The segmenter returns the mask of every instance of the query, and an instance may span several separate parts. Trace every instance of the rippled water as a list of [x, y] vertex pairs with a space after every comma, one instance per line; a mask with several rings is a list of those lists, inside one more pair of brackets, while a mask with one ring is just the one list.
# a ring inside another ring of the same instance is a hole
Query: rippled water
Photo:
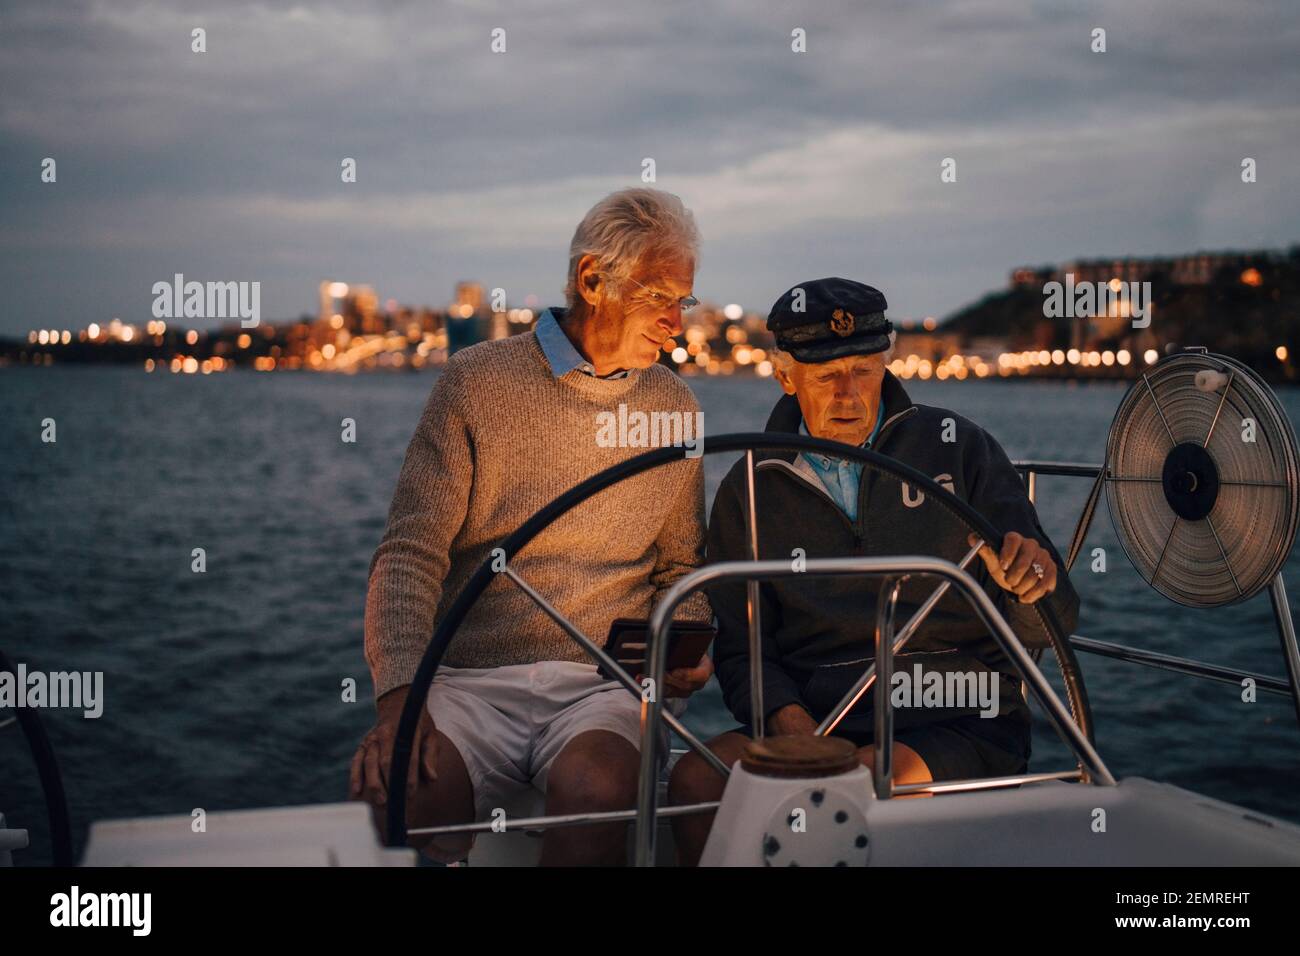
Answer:
[[[348, 763], [371, 718], [369, 676], [361, 652], [366, 577], [406, 445], [432, 382], [431, 375], [326, 376], [306, 374], [150, 375], [136, 369], [6, 369], [0, 376], [0, 648], [34, 670], [104, 670], [107, 702], [98, 721], [67, 710], [43, 713], [65, 777], [78, 852], [93, 819], [339, 800], [344, 796]], [[1289, 702], [1270, 695], [1244, 705], [1238, 688], [1082, 655], [1103, 756], [1119, 776], [1137, 774], [1175, 783], [1277, 815], [1300, 819], [1300, 734]], [[1093, 575], [1082, 561], [1072, 577], [1083, 598], [1080, 634], [1282, 676], [1284, 669], [1266, 595], [1234, 608], [1198, 612], [1174, 605], [1147, 588], [1121, 555], [1102, 502], [1087, 545], [1108, 548], [1109, 573]], [[952, 407], [990, 428], [1013, 458], [1099, 461], [1122, 385], [1019, 382], [912, 383], [908, 387], [917, 401]], [[34, 831], [34, 848], [18, 857], [28, 863], [48, 860], [43, 803], [20, 730], [0, 729], [0, 812]], [[778, 390], [769, 380], [695, 378], [708, 433], [761, 430]], [[1039, 483], [1040, 515], [1063, 551], [1089, 488], [1085, 479], [1043, 478]], [[694, 699], [687, 722], [704, 735], [732, 726], [714, 685]], [[1032, 770], [1063, 769], [1070, 763], [1050, 729], [1037, 725]], [[709, 498], [734, 455], [706, 457]], [[1292, 602], [1299, 600], [1300, 563], [1293, 552], [1287, 571]], [[358, 682], [360, 702], [340, 703], [340, 683], [349, 676]], [[340, 442], [340, 419], [357, 420], [357, 443]], [[1280, 393], [1293, 421], [1300, 415], [1300, 392]], [[191, 573], [191, 550], [206, 548], [207, 572]], [[57, 421], [57, 444], [39, 441], [44, 418]]]

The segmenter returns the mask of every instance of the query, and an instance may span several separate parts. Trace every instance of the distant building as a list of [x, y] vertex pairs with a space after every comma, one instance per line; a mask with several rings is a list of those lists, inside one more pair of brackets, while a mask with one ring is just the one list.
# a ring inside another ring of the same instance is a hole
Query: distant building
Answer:
[[[1174, 257], [1083, 259], [1056, 265], [1018, 267], [1010, 272], [1010, 289], [1040, 292], [1048, 282], [1064, 282], [1067, 275], [1073, 276], [1073, 283], [1152, 282], [1154, 294], [1159, 298], [1159, 288], [1207, 286], [1226, 277], [1246, 285], [1260, 285], [1262, 273], [1281, 263], [1286, 256], [1271, 250], [1200, 252]], [[1100, 345], [1124, 346], [1137, 354], [1158, 346], [1154, 329], [1132, 329], [1127, 308], [1120, 307], [1108, 315], [1070, 318], [1069, 323], [1069, 346], [1081, 350]], [[1148, 302], [1148, 308], [1155, 309], [1155, 303]]]
[[486, 311], [486, 288], [480, 283], [461, 281], [455, 285], [455, 304], [461, 311], [461, 317], [467, 317], [472, 314]]
[[1202, 252], [1176, 257], [1166, 257], [1077, 260], [1058, 265], [1017, 267], [1010, 274], [1010, 287], [1039, 289], [1049, 281], [1063, 281], [1066, 274], [1072, 274], [1075, 282], [1146, 281], [1162, 278], [1175, 286], [1207, 285], [1223, 270], [1241, 271], [1271, 265], [1281, 258], [1278, 253], [1268, 250], [1240, 252]]
[[455, 285], [454, 300], [447, 308], [446, 328], [449, 354], [484, 340], [487, 336], [485, 308], [486, 302], [486, 290], [481, 283], [462, 281]]
[[336, 331], [342, 329], [353, 335], [364, 335], [381, 334], [386, 330], [386, 322], [379, 312], [379, 299], [374, 289], [367, 285], [352, 285], [339, 281], [325, 281], [320, 284], [320, 305], [317, 322], [322, 326]]

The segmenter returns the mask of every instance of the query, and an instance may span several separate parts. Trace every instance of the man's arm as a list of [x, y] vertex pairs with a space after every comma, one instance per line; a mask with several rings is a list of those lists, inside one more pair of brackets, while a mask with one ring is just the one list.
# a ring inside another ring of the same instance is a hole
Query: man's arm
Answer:
[[[984, 430], [975, 426], [975, 432], [971, 444], [972, 453], [968, 459], [967, 487], [970, 491], [970, 504], [1003, 533], [1014, 532], [1034, 540], [1045, 549], [1056, 566], [1056, 588], [1044, 598], [1055, 612], [1067, 636], [1077, 627], [1080, 600], [1070, 581], [1061, 557], [1041, 526], [1023, 480], [998, 442]], [[998, 606], [1023, 644], [1030, 648], [1050, 646], [1048, 634], [1034, 605], [1022, 603], [1015, 595], [999, 590]]]
[[[748, 724], [752, 717], [750, 681], [747, 606], [747, 589], [744, 582], [726, 582], [709, 586], [709, 597], [718, 621], [719, 632], [714, 647], [715, 666], [726, 705], [738, 720]], [[780, 611], [760, 587], [761, 642], [763, 658], [763, 701], [765, 718], [788, 706], [803, 707], [797, 682], [783, 669], [773, 635]], [[709, 563], [750, 559], [745, 530], [745, 518], [733, 481], [726, 480], [717, 494], [709, 524], [707, 554]]]
[[473, 477], [473, 445], [468, 423], [463, 413], [463, 378], [453, 358], [434, 385], [407, 451], [390, 508], [385, 534], [371, 562], [365, 616], [365, 655], [372, 672], [376, 699], [395, 688], [410, 683], [433, 632], [433, 624], [449, 565], [449, 547], [465, 520]]

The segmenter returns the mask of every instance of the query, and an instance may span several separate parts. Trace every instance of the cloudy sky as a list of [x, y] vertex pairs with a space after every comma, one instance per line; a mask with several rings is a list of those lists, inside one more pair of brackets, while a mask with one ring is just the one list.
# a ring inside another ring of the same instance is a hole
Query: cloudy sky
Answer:
[[[679, 193], [696, 212], [706, 244], [695, 288], [702, 298], [765, 310], [782, 290], [804, 279], [841, 273], [884, 289], [894, 317], [945, 315], [1004, 283], [1011, 266], [1083, 257], [1168, 254], [1205, 249], [1285, 246], [1300, 241], [1300, 23], [1294, 0], [1175, 0], [899, 2], [707, 0], [289, 4], [14, 1], [0, 11], [0, 275], [5, 281], [0, 334], [150, 317], [152, 284], [181, 271], [189, 280], [260, 280], [264, 320], [314, 312], [321, 278], [371, 283], [385, 300], [442, 305], [460, 278], [558, 302], [572, 227], [600, 195], [640, 181], [643, 158], [655, 158], [658, 186]], [[1258, 183], [1241, 183], [1241, 158], [1257, 159]], [[358, 183], [340, 182], [342, 158], [357, 159]], [[957, 183], [939, 182], [944, 157], [957, 159]], [[58, 183], [40, 182], [43, 158], [56, 158]], [[192, 28], [207, 30], [207, 53], [190, 52]], [[1106, 29], [1107, 53], [1090, 51], [1092, 28]], [[792, 29], [807, 31], [807, 53], [791, 52]], [[506, 30], [506, 53], [491, 52], [491, 30]]]

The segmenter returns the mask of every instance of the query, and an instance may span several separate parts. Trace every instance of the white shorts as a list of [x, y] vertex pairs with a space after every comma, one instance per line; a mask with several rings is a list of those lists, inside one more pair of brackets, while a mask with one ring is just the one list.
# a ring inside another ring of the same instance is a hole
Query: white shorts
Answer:
[[528, 785], [544, 791], [550, 766], [568, 742], [576, 736], [590, 730], [606, 730], [619, 734], [640, 750], [641, 700], [620, 684], [600, 676], [594, 664], [558, 661], [485, 668], [439, 667], [430, 690], [427, 704], [435, 726], [454, 743], [468, 769], [478, 821], [491, 819], [491, 812]]

